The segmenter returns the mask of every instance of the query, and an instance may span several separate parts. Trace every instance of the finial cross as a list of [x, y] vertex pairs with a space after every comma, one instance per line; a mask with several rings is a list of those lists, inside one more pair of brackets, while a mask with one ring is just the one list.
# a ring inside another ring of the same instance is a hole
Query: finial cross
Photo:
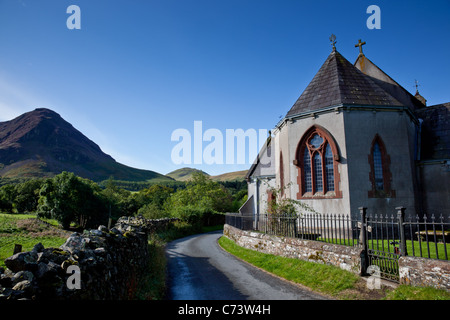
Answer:
[[361, 54], [363, 54], [362, 46], [366, 44], [366, 42], [361, 42], [361, 39], [359, 39], [358, 44], [355, 45], [355, 47], [359, 47], [360, 53]]
[[420, 86], [418, 81], [416, 79], [415, 82], [416, 92], [418, 92], [418, 87]]
[[329, 39], [331, 43], [333, 50], [333, 52], [336, 48], [335, 46], [336, 42], [336, 36], [333, 34], [332, 33]]

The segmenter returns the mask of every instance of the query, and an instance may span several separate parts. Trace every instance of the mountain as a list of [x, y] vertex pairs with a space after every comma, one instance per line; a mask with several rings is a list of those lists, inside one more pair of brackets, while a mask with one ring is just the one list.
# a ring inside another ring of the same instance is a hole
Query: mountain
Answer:
[[211, 176], [211, 179], [215, 181], [226, 181], [245, 180], [245, 177], [248, 171], [249, 170], [244, 170], [242, 171], [238, 171], [226, 173], [219, 175], [215, 176]]
[[65, 171], [72, 172], [76, 175], [96, 181], [105, 180], [112, 176], [115, 180], [142, 181], [157, 179], [169, 181], [173, 179], [153, 171], [137, 169], [116, 162], [111, 156], [104, 153], [97, 144], [90, 140], [53, 110], [39, 108], [6, 122], [0, 122], [0, 177], [15, 178], [40, 177], [50, 177]]
[[185, 167], [171, 172], [166, 175], [178, 181], [186, 181], [190, 179], [195, 172], [200, 172], [207, 176], [211, 178], [211, 180], [218, 181], [226, 181], [245, 180], [245, 175], [246, 177], [247, 170], [241, 171], [231, 172], [215, 176], [211, 176], [207, 173], [203, 171], [197, 169]]
[[210, 175], [205, 172], [197, 169], [191, 168], [187, 168], [183, 168], [175, 170], [165, 175], [172, 178], [178, 181], [186, 181], [190, 179], [194, 173], [199, 172], [207, 176], [209, 176]]

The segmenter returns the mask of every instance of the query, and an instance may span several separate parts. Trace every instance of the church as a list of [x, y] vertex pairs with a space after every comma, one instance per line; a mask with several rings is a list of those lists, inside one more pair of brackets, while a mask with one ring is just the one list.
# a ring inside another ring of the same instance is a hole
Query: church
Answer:
[[366, 207], [369, 214], [395, 214], [395, 207], [405, 207], [407, 215], [419, 216], [428, 215], [450, 217], [450, 102], [427, 107], [426, 100], [417, 92], [412, 95], [374, 63], [364, 54], [361, 40], [354, 46], [360, 50], [356, 61], [352, 64], [336, 50], [334, 35], [330, 37], [332, 51], [317, 73], [287, 114], [276, 125], [247, 174], [248, 190], [248, 199], [239, 212], [246, 215], [267, 214], [267, 202], [272, 198], [271, 188], [276, 188], [282, 196], [301, 201], [321, 214], [344, 214], [359, 218], [359, 207]]

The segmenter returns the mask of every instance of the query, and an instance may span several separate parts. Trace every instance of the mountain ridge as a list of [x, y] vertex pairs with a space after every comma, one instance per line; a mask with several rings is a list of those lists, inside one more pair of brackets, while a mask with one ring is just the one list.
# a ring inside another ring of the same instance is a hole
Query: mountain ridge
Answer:
[[193, 174], [197, 172], [201, 172], [207, 176], [212, 180], [217, 181], [228, 181], [241, 180], [245, 180], [245, 176], [248, 170], [230, 172], [218, 175], [212, 176], [205, 172], [201, 170], [193, 168], [185, 167], [173, 171], [166, 174], [166, 176], [172, 177], [174, 179], [178, 181], [187, 181], [192, 178]]
[[96, 181], [106, 180], [111, 176], [115, 179], [129, 181], [143, 181], [157, 179], [173, 181], [174, 179], [153, 171], [133, 168], [120, 163], [115, 160], [109, 155], [103, 152], [97, 144], [88, 138], [53, 110], [42, 108], [38, 108], [8, 121], [0, 122], [0, 177], [17, 178], [50, 177], [64, 171], [72, 172], [76, 175]]

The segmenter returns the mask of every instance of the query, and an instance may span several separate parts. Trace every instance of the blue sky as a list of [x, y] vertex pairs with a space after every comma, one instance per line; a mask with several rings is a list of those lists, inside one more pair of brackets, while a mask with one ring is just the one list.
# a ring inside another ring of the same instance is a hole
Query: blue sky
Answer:
[[[353, 46], [361, 39], [367, 42], [363, 49], [366, 56], [414, 95], [414, 79], [419, 80], [419, 91], [431, 105], [450, 101], [449, 63], [450, 1], [372, 1], [218, 0], [0, 0], [0, 121], [8, 120], [40, 106], [54, 110], [121, 163], [135, 167], [157, 171], [164, 174], [184, 166], [199, 168], [213, 175], [231, 171], [248, 169], [250, 165], [175, 165], [171, 159], [171, 152], [177, 143], [171, 140], [171, 133], [180, 127], [193, 132], [194, 121], [202, 121], [203, 130], [214, 128], [223, 132], [227, 129], [271, 129], [287, 112], [311, 80], [331, 51], [329, 37], [333, 32], [337, 37], [337, 50], [352, 63], [356, 60], [359, 50]], [[71, 4], [81, 8], [81, 30], [69, 30], [65, 23], [70, 16], [66, 11]], [[366, 22], [370, 15], [365, 12], [370, 4], [381, 8], [381, 29], [367, 29]]]

